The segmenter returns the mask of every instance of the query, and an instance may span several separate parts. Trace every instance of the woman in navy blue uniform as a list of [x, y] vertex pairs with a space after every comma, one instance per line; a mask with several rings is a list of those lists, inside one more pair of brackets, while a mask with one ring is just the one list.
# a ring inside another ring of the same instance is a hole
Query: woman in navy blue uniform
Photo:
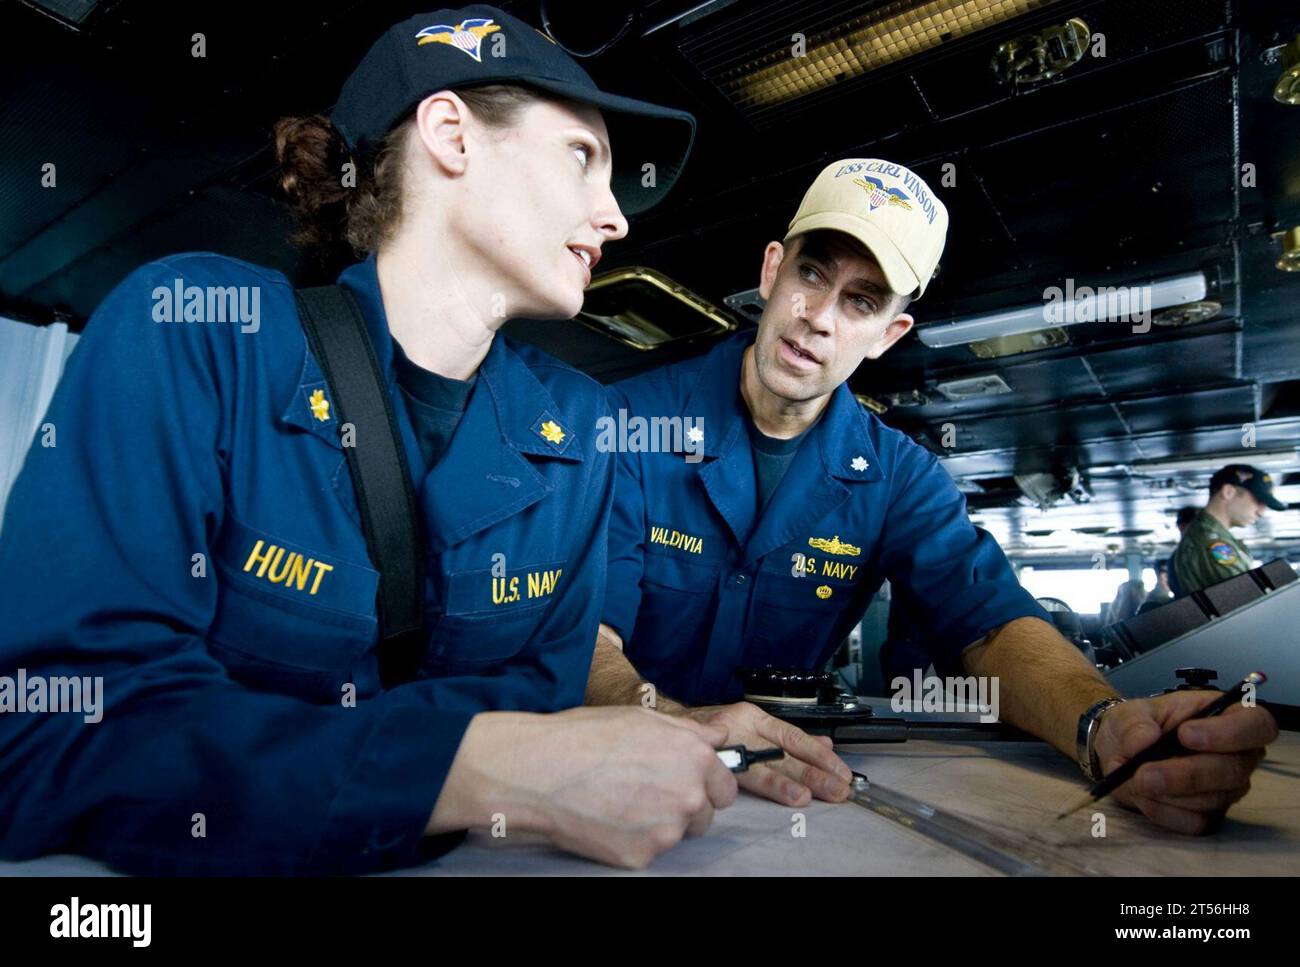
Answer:
[[[212, 253], [180, 254], [144, 265], [111, 291], [89, 322], [46, 418], [56, 445], [35, 444], [11, 498], [0, 547], [1, 674], [24, 682], [24, 700], [73, 678], [103, 691], [99, 717], [33, 709], [0, 716], [0, 850], [8, 859], [77, 851], [133, 872], [358, 872], [416, 863], [471, 826], [541, 830], [562, 846], [614, 863], [642, 865], [735, 797], [735, 783], [711, 751], [723, 732], [640, 710], [565, 710], [581, 705], [604, 588], [613, 462], [594, 446], [596, 422], [606, 411], [599, 385], [565, 365], [496, 333], [506, 317], [573, 317], [604, 244], [627, 234], [624, 212], [649, 208], [671, 184], [690, 147], [690, 115], [605, 94], [549, 38], [491, 7], [416, 16], [386, 31], [348, 81], [331, 118], [288, 119], [276, 128], [285, 185], [317, 242], [338, 231], [368, 257], [339, 276], [363, 314], [408, 460], [428, 553], [423, 657], [413, 681], [384, 689], [377, 659], [377, 586], [344, 453], [348, 437], [300, 324], [291, 283], [280, 273]], [[594, 767], [616, 756], [629, 766], [615, 779]]]

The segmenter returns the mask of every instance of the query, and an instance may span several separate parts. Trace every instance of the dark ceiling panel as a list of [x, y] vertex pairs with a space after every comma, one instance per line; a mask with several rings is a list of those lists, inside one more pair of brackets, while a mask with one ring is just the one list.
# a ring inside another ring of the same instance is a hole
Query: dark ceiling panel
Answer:
[[[38, 301], [84, 319], [112, 287], [144, 261], [183, 251], [176, 244], [177, 237], [196, 240], [190, 251], [228, 252], [238, 245], [246, 260], [296, 277], [302, 268], [297, 252], [285, 242], [293, 225], [282, 208], [263, 196], [217, 187], [199, 193], [183, 207], [172, 207], [137, 227], [128, 246], [109, 244], [98, 247], [69, 266], [67, 270], [41, 284], [30, 294]], [[257, 241], [244, 238], [248, 216], [272, 228]]]
[[1162, 430], [1193, 430], [1209, 427], [1240, 426], [1255, 419], [1255, 391], [1253, 384], [1118, 403], [1118, 408], [1131, 432], [1137, 434]]
[[[1246, 240], [1242, 245], [1241, 270], [1246, 303], [1247, 320], [1245, 325], [1242, 367], [1244, 376], [1271, 381], [1300, 376], [1300, 292], [1297, 285], [1300, 275], [1281, 272], [1274, 266], [1280, 251], [1280, 244], [1265, 235]], [[1300, 117], [1295, 124], [1300, 128]]]
[[[1159, 341], [1153, 345], [1137, 339], [1123, 348], [1089, 354], [1086, 361], [1108, 394], [1119, 395], [1149, 392], [1157, 387], [1174, 389], [1233, 380], [1239, 377], [1240, 335], [1234, 331], [1197, 335], [1195, 329], [1183, 330], [1185, 338]], [[1152, 328], [1156, 336], [1163, 335], [1159, 329]]]
[[[1017, 366], [988, 367], [981, 372], [968, 374], [965, 378], [997, 373], [1011, 389], [1010, 393], [960, 401], [950, 401], [935, 389], [933, 379], [917, 387], [931, 399], [929, 405], [901, 408], [897, 412], [897, 420], [901, 425], [914, 426], [946, 419], [960, 420], [970, 416], [1047, 405], [1057, 401], [1073, 401], [1101, 396], [1101, 389], [1083, 361], [1077, 358], [1059, 358], [1048, 361], [1023, 361]], [[872, 395], [873, 383], [871, 369], [875, 364], [870, 362], [858, 370], [853, 383], [862, 392]]]
[[952, 405], [937, 399], [931, 389], [937, 382], [997, 373], [1013, 388], [1025, 386], [1030, 392], [1023, 400], [1020, 393], [985, 398], [983, 406], [964, 402], [963, 409], [1005, 410], [1052, 400], [1073, 402], [1084, 399], [1148, 395], [1159, 389], [1181, 390], [1186, 387], [1228, 383], [1239, 376], [1239, 322], [1222, 316], [1186, 329], [1151, 326], [1147, 333], [1133, 333], [1130, 326], [1107, 323], [1076, 325], [1065, 330], [1070, 343], [1055, 349], [980, 361], [966, 345], [935, 351], [910, 338], [881, 361], [860, 368], [854, 379], [855, 389], [881, 399], [918, 390], [930, 397], [940, 409], [905, 407], [896, 418], [904, 424], [947, 411]]
[[[1223, 31], [1224, 0], [1143, 0], [1139, 3], [1093, 2], [1062, 3], [1046, 7], [1035, 20], [1057, 25], [1076, 15], [1085, 20], [1093, 36], [1104, 36], [1104, 56], [1094, 56], [1092, 47], [1081, 61], [1063, 74], [1061, 80], [1073, 84], [1088, 73], [1108, 70], [1156, 51]], [[923, 66], [913, 72], [930, 108], [940, 117], [950, 117], [1014, 95], [1029, 96], [1027, 88], [1017, 92], [999, 82], [989, 66], [995, 43], [985, 42], [941, 61]], [[1027, 25], [1022, 32], [1033, 32]]]
[[[1100, 249], [1120, 253], [1138, 237], [1156, 236], [1167, 244], [1185, 243], [1200, 231], [1228, 224], [1233, 216], [1233, 131], [1232, 78], [1226, 74], [1146, 102], [1124, 106], [1087, 121], [1040, 129], [979, 153], [972, 159], [1009, 230], [1030, 265], [1043, 261], [1043, 254], [1078, 253], [1084, 270]], [[1063, 199], [1078, 199], [1068, 206], [1069, 218], [1064, 219]], [[1160, 132], [1159, 147], [1150, 144], [1151, 132]]]
[[[1036, 411], [965, 418], [953, 422], [956, 434], [955, 451], [1049, 447], [1070, 447], [1091, 439], [1126, 435], [1126, 427], [1110, 404], [1077, 405], [1060, 411]], [[942, 439], [943, 426], [931, 424], [928, 435], [937, 440]]]
[[[0, 101], [0, 131], [4, 132], [6, 158], [0, 178], [0, 258], [75, 207], [140, 156], [140, 145], [149, 138], [150, 126], [158, 121], [146, 105], [133, 102], [129, 91], [114, 76], [105, 77], [100, 84], [88, 88], [82, 77], [55, 63], [27, 63], [20, 76], [10, 77]], [[54, 165], [55, 187], [43, 186], [46, 164]], [[0, 9], [0, 24], [14, 16], [14, 11]], [[116, 111], [115, 105], [134, 103], [131, 111]], [[5, 44], [21, 58], [22, 45]], [[5, 73], [17, 72], [18, 66], [11, 63]]]

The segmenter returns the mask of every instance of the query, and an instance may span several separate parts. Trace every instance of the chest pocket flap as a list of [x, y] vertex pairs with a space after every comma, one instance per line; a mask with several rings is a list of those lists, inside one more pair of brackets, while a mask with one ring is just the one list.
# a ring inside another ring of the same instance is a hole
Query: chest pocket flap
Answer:
[[504, 567], [454, 572], [448, 577], [445, 612], [449, 615], [484, 615], [496, 613], [512, 613], [517, 611], [545, 607], [567, 580], [567, 561], [556, 561], [510, 568]]

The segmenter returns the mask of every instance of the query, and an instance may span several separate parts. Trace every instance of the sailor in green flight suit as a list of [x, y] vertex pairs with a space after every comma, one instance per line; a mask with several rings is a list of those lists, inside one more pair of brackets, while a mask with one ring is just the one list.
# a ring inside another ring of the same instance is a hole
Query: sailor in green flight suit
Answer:
[[1210, 501], [1195, 516], [1182, 536], [1173, 558], [1180, 594], [1188, 594], [1253, 569], [1256, 563], [1246, 548], [1231, 532], [1230, 528], [1252, 525], [1264, 515], [1266, 507], [1282, 512], [1287, 507], [1273, 495], [1271, 476], [1249, 465], [1228, 465], [1216, 472], [1209, 483]]

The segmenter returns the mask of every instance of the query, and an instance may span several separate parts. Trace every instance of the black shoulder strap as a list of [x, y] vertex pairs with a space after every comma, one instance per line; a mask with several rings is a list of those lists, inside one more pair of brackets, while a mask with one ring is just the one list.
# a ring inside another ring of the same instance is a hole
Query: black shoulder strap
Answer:
[[423, 632], [424, 551], [415, 496], [403, 448], [386, 389], [360, 310], [347, 289], [333, 285], [297, 290], [299, 313], [308, 343], [329, 386], [339, 425], [351, 424], [354, 429], [353, 446], [344, 446], [369, 555], [380, 573], [378, 609], [382, 639], [379, 651], [380, 674], [385, 688], [413, 678], [425, 647]]

